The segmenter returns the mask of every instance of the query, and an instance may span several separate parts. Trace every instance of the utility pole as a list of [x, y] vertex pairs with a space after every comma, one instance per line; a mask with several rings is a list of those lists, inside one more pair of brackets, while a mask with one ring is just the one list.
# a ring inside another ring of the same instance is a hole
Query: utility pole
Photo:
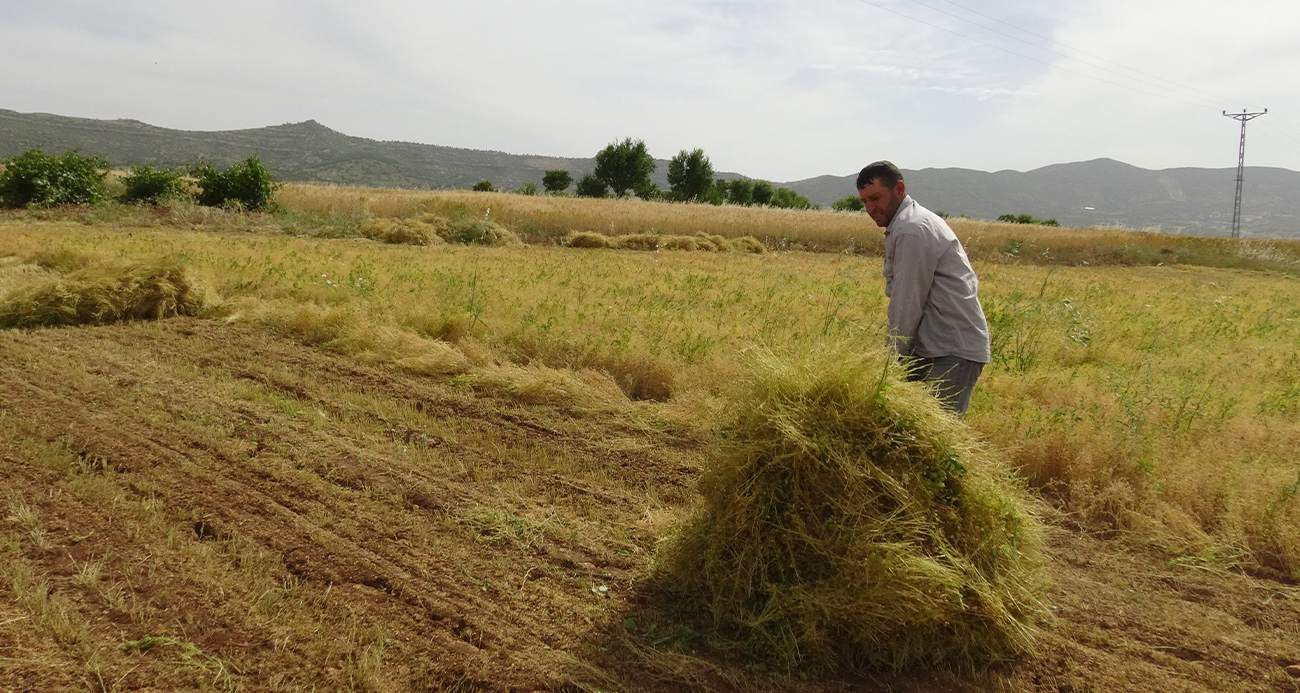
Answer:
[[1241, 129], [1236, 184], [1236, 189], [1231, 237], [1238, 238], [1240, 234], [1241, 205], [1243, 184], [1244, 162], [1246, 123], [1267, 113], [1267, 107], [1261, 112], [1248, 113], [1245, 109], [1240, 113], [1229, 114], [1223, 110], [1223, 116], [1232, 118], [1241, 122]]

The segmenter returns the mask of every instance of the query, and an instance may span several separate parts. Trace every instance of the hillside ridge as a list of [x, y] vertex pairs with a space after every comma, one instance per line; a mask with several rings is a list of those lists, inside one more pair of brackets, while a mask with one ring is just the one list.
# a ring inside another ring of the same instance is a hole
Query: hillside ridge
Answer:
[[[15, 155], [36, 146], [54, 152], [73, 148], [105, 157], [115, 166], [147, 164], [174, 166], [205, 161], [224, 166], [256, 153], [280, 180], [358, 186], [421, 189], [462, 189], [486, 179], [502, 190], [512, 190], [530, 182], [538, 185], [547, 169], [567, 169], [577, 178], [594, 170], [594, 159], [480, 150], [410, 142], [376, 140], [344, 134], [315, 120], [238, 130], [188, 131], [158, 127], [133, 119], [101, 120], [0, 109], [0, 156]], [[990, 219], [1006, 214], [1027, 214], [1077, 227], [1111, 226], [1200, 235], [1229, 235], [1235, 188], [1235, 168], [1210, 169], [1189, 167], [1149, 170], [1106, 157], [1085, 161], [1054, 164], [1023, 172], [1008, 170], [987, 172], [964, 168], [904, 169], [909, 189], [923, 205], [956, 216]], [[1300, 238], [1300, 172], [1270, 167], [1246, 167], [1242, 224], [1244, 237]], [[791, 188], [822, 207], [854, 193], [855, 173], [839, 176], [830, 174], [774, 184]], [[667, 160], [659, 159], [652, 180], [666, 189]], [[726, 180], [744, 175], [736, 172], [718, 172]]]

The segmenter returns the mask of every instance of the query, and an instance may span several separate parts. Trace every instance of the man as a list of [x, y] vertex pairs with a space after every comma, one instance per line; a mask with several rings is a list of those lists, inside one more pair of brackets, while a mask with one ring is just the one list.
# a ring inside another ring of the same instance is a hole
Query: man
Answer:
[[978, 281], [961, 244], [944, 220], [908, 197], [901, 170], [888, 161], [878, 161], [861, 170], [856, 184], [866, 211], [879, 226], [886, 229], [884, 269], [891, 345], [909, 365], [909, 380], [931, 381], [941, 402], [960, 417], [965, 415], [975, 383], [990, 357], [989, 329], [977, 295]]

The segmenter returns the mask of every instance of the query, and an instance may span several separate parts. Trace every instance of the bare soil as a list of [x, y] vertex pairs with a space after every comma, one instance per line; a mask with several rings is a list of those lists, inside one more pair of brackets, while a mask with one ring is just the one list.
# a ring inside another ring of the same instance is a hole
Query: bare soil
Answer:
[[701, 441], [651, 417], [520, 402], [458, 379], [415, 377], [300, 345], [255, 327], [180, 318], [158, 323], [0, 333], [0, 552], [0, 690], [571, 690], [1116, 691], [1299, 691], [1300, 683], [1285, 668], [1300, 663], [1300, 589], [1281, 578], [1174, 563], [1121, 538], [1099, 539], [1056, 519], [1049, 548], [1052, 579], [1038, 653], [984, 672], [883, 672], [872, 677], [778, 672], [723, 646], [700, 616], [683, 611], [652, 577], [654, 542], [694, 499], [693, 482], [704, 461]]

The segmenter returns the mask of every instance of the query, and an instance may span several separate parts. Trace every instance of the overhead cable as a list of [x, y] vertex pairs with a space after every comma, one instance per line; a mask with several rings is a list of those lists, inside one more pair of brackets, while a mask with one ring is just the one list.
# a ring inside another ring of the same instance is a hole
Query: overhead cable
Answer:
[[857, 0], [862, 3], [904, 18], [959, 37], [1009, 54], [1018, 57], [1045, 65], [1051, 68], [1146, 95], [1171, 101], [1195, 108], [1204, 108], [1204, 104], [1193, 103], [1178, 97], [1164, 94], [1153, 93], [1128, 84], [1119, 83], [1057, 64], [1008, 49], [1004, 47], [919, 18], [894, 9], [871, 0]]

